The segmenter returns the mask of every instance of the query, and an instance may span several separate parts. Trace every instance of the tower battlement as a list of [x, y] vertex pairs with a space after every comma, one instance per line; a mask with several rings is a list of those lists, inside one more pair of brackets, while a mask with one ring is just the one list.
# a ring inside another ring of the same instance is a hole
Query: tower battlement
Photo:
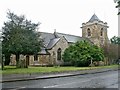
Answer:
[[88, 39], [92, 41], [90, 42], [92, 42], [97, 45], [99, 45], [97, 46], [103, 45], [109, 42], [107, 34], [107, 28], [109, 28], [109, 25], [108, 27], [107, 22], [104, 22], [102, 21], [94, 14], [90, 19], [88, 22], [84, 23], [82, 23], [82, 28], [81, 26], [82, 30], [82, 37], [88, 38]]

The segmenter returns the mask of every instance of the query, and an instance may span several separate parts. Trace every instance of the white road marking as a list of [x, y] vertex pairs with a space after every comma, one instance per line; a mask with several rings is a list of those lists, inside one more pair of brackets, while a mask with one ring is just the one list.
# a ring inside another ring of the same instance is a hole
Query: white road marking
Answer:
[[27, 88], [25, 87], [17, 87], [19, 88], [9, 89], [10, 90], [17, 90]]

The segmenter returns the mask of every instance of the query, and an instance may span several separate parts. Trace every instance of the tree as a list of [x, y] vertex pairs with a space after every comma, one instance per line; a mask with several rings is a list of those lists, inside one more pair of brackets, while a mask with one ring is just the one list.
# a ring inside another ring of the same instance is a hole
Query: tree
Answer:
[[91, 53], [90, 51], [91, 55], [92, 59], [93, 57], [93, 61], [102, 61], [104, 58], [103, 49], [95, 45], [94, 44], [91, 48]]
[[2, 38], [3, 38], [2, 45], [2, 49], [3, 47], [2, 53], [6, 55], [6, 54], [10, 53], [11, 54], [15, 54], [16, 56], [16, 65], [18, 68], [19, 64], [19, 55], [22, 54], [26, 55], [35, 54], [39, 51], [41, 50], [42, 42], [42, 41], [39, 37], [39, 35], [36, 30], [38, 28], [39, 24], [39, 23], [36, 24], [31, 22], [30, 20], [25, 19], [25, 16], [24, 15], [18, 16], [16, 14], [12, 13], [10, 11], [7, 13], [8, 21], [4, 23], [4, 27], [1, 29], [3, 30], [2, 35], [3, 35]]
[[[118, 5], [115, 7], [118, 8], [120, 7], [120, 0], [114, 0], [115, 4], [117, 2]], [[118, 12], [118, 15], [120, 15], [120, 12]]]
[[86, 41], [79, 41], [81, 42], [76, 42], [75, 44], [68, 47], [64, 52], [63, 56], [63, 60], [66, 62], [71, 62], [73, 65], [78, 66], [86, 66], [90, 65], [92, 59], [92, 61], [100, 61], [104, 59], [103, 50], [100, 48], [94, 45], [93, 45], [90, 43]]
[[3, 65], [2, 52], [2, 43], [0, 39], [0, 64], [2, 71], [3, 69]]
[[[113, 48], [113, 50], [112, 50], [116, 60], [117, 57], [117, 59], [120, 58], [120, 37], [117, 37], [115, 36], [110, 39], [111, 41], [111, 45]], [[110, 48], [111, 48], [111, 47], [110, 46]]]
[[115, 36], [110, 39], [113, 44], [120, 44], [120, 37], [117, 37]]

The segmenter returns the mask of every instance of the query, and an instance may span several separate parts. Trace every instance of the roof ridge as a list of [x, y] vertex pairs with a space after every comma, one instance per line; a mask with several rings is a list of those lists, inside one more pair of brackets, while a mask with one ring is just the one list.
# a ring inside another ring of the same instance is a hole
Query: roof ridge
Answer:
[[82, 37], [80, 36], [79, 36], [71, 34], [61, 33], [57, 32], [55, 33], [61, 34], [73, 36], [78, 37]]
[[52, 34], [54, 33], [46, 32], [40, 32], [42, 31], [38, 32], [39, 33], [43, 33]]
[[50, 39], [51, 40], [55, 39], [59, 39], [61, 37], [59, 37]]
[[[73, 35], [74, 34], [69, 34], [57, 32], [56, 33], [67, 35], [78, 37], [83, 38], [81, 36]], [[45, 33], [49, 34], [53, 34], [55, 33], [45, 32], [40, 32], [42, 31], [38, 32], [39, 33]]]

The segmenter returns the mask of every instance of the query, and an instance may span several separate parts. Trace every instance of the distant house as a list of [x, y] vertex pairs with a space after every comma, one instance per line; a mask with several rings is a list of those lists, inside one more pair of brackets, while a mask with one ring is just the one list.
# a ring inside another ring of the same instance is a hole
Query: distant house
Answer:
[[[78, 41], [85, 40], [89, 41], [90, 42], [99, 46], [103, 45], [109, 42], [107, 34], [107, 29], [108, 27], [106, 21], [105, 23], [102, 21], [94, 14], [88, 22], [82, 24], [82, 37], [68, 34], [60, 33], [59, 33], [55, 31], [54, 33], [40, 32], [38, 33], [42, 36], [39, 38], [43, 39], [44, 46], [41, 51], [36, 54], [38, 55], [31, 55], [28, 57], [27, 58], [29, 58], [27, 64], [30, 65], [62, 65], [64, 63], [62, 59], [62, 55], [67, 47], [69, 47], [69, 45], [73, 44]], [[14, 65], [16, 64], [15, 55], [12, 55], [12, 56], [11, 60], [10, 65]], [[22, 59], [26, 59], [26, 57], [26, 56], [21, 55], [20, 58]]]

